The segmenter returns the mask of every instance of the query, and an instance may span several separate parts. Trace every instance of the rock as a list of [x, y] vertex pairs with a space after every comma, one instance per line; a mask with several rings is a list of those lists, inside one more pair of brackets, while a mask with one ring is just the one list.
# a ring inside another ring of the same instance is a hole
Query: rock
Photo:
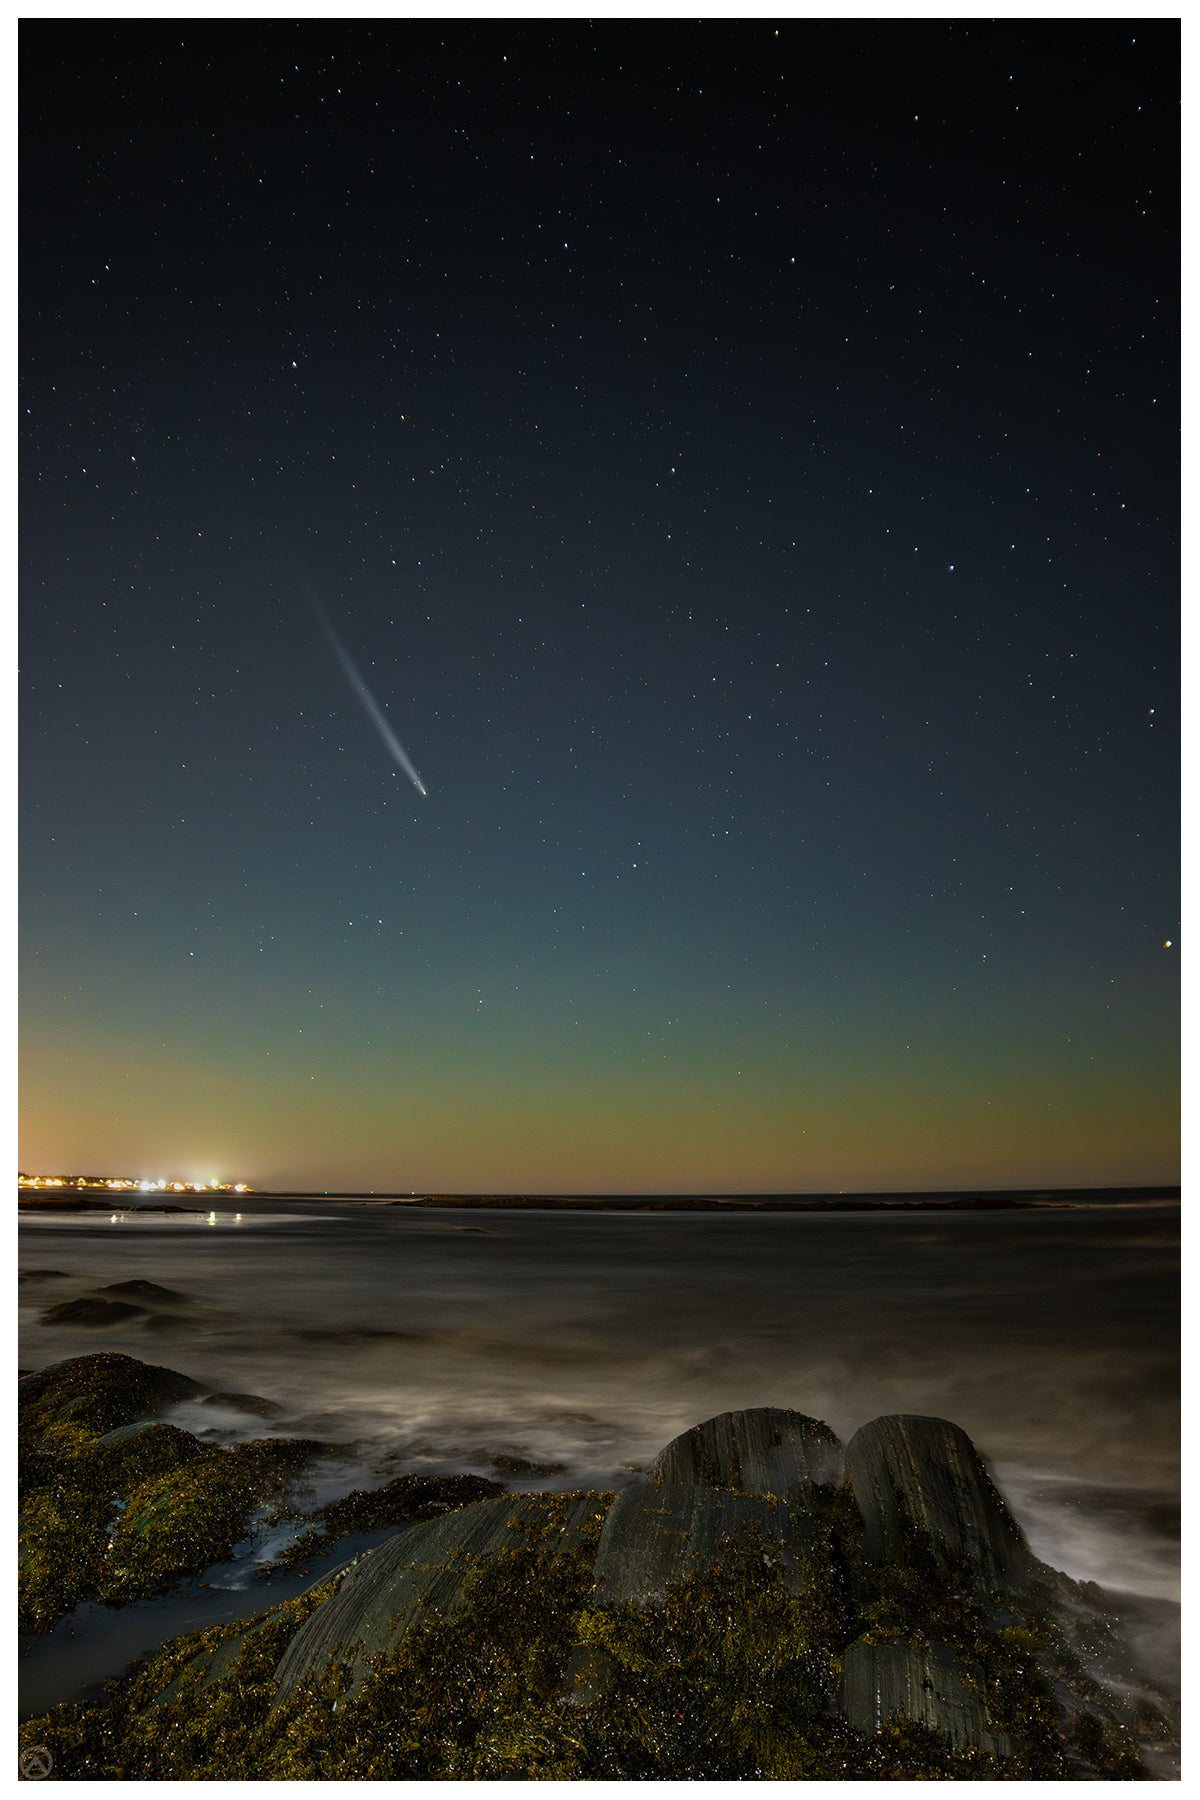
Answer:
[[304, 1562], [330, 1548], [340, 1537], [359, 1536], [395, 1526], [419, 1523], [480, 1500], [500, 1496], [504, 1491], [500, 1484], [478, 1476], [423, 1477], [406, 1474], [374, 1490], [355, 1490], [307, 1515], [316, 1525], [283, 1552], [280, 1560], [289, 1567]]
[[1013, 1748], [1008, 1736], [990, 1733], [981, 1701], [967, 1686], [963, 1677], [979, 1678], [979, 1670], [969, 1670], [951, 1649], [935, 1644], [894, 1643], [877, 1645], [861, 1638], [848, 1646], [845, 1654], [838, 1707], [853, 1730], [871, 1735], [892, 1718], [905, 1718], [943, 1733], [954, 1753], [974, 1747], [1000, 1757], [1010, 1756]]
[[896, 1414], [876, 1419], [856, 1432], [845, 1452], [845, 1474], [865, 1527], [864, 1553], [872, 1562], [903, 1561], [911, 1554], [912, 1532], [926, 1535], [935, 1561], [947, 1569], [963, 1561], [984, 1590], [1022, 1585], [1039, 1567], [967, 1433], [947, 1420]]
[[158, 1337], [178, 1338], [190, 1335], [192, 1328], [188, 1320], [176, 1311], [171, 1313], [148, 1314], [143, 1317], [140, 1323], [140, 1329], [145, 1333]]
[[101, 1434], [162, 1412], [172, 1405], [206, 1391], [199, 1382], [165, 1367], [150, 1365], [120, 1353], [102, 1352], [55, 1363], [23, 1379], [18, 1390], [21, 1423], [38, 1431], [56, 1423], [70, 1422]]
[[764, 1535], [766, 1556], [783, 1564], [788, 1591], [799, 1593], [807, 1585], [803, 1572], [806, 1551], [812, 1543], [812, 1521], [806, 1510], [782, 1504], [773, 1505], [763, 1498], [694, 1485], [661, 1484], [640, 1481], [621, 1489], [609, 1510], [600, 1538], [594, 1569], [597, 1600], [603, 1605], [644, 1604], [662, 1598], [668, 1589], [681, 1583], [701, 1564], [717, 1559], [723, 1539], [743, 1539], [752, 1529]]
[[125, 1425], [99, 1437], [99, 1443], [110, 1451], [115, 1480], [121, 1491], [180, 1467], [201, 1453], [204, 1448], [199, 1439], [182, 1429], [162, 1422], [147, 1421]]
[[[461, 1605], [464, 1582], [480, 1559], [501, 1557], [531, 1541], [541, 1541], [551, 1556], [573, 1548], [597, 1514], [598, 1499], [594, 1494], [534, 1495], [503, 1496], [480, 1501], [400, 1532], [369, 1553], [344, 1577], [336, 1593], [314, 1612], [290, 1642], [275, 1672], [277, 1699], [285, 1698], [305, 1676], [318, 1672], [336, 1658], [345, 1658], [361, 1669], [371, 1655], [397, 1649], [417, 1617], [452, 1616]], [[521, 1605], [520, 1592], [513, 1592], [513, 1607]]]
[[110, 1606], [144, 1598], [202, 1575], [207, 1568], [228, 1558], [251, 1528], [257, 1510], [267, 1502], [279, 1502], [285, 1494], [288, 1477], [324, 1447], [310, 1440], [256, 1440], [224, 1450], [208, 1448], [159, 1476], [140, 1481], [114, 1525], [98, 1598]]
[[193, 1435], [153, 1418], [173, 1404], [205, 1392], [192, 1378], [112, 1352], [56, 1363], [20, 1383], [19, 1471], [21, 1496], [19, 1604], [23, 1628], [42, 1633], [82, 1599], [116, 1605], [158, 1593], [227, 1557], [265, 1505], [280, 1505], [293, 1473], [325, 1448], [310, 1440], [258, 1440], [225, 1450], [202, 1446]]
[[84, 1297], [51, 1306], [38, 1316], [42, 1324], [72, 1323], [93, 1326], [106, 1326], [116, 1324], [138, 1316], [144, 1309], [128, 1302], [89, 1297]]
[[204, 1394], [199, 1403], [208, 1406], [218, 1406], [268, 1420], [284, 1416], [285, 1409], [277, 1403], [255, 1395], [217, 1391]]
[[193, 1303], [180, 1292], [145, 1279], [132, 1279], [124, 1282], [107, 1284], [95, 1290], [98, 1295], [131, 1302], [138, 1305], [174, 1305], [189, 1306]]
[[821, 1421], [789, 1409], [759, 1408], [723, 1413], [679, 1435], [657, 1455], [647, 1471], [649, 1481], [677, 1485], [699, 1485], [775, 1496], [790, 1500], [799, 1500], [810, 1483], [835, 1485], [840, 1478], [844, 1448], [832, 1430]]
[[423, 1341], [423, 1334], [395, 1328], [362, 1326], [330, 1327], [300, 1326], [293, 1329], [290, 1335], [304, 1343], [314, 1343], [352, 1348], [363, 1344], [416, 1343]]

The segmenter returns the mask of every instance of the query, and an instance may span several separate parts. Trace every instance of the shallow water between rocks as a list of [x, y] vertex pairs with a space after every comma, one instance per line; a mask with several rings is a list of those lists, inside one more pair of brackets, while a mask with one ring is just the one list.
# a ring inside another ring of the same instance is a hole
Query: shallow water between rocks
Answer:
[[[1077, 1578], [1097, 1581], [1120, 1597], [1145, 1672], [1167, 1691], [1178, 1692], [1178, 1557], [1179, 1209], [1119, 1204], [1033, 1212], [677, 1213], [387, 1207], [245, 1198], [237, 1214], [21, 1216], [20, 1364], [24, 1370], [104, 1348], [172, 1367], [220, 1390], [263, 1396], [283, 1409], [266, 1422], [236, 1408], [189, 1402], [166, 1416], [221, 1441], [271, 1434], [317, 1436], [342, 1448], [309, 1474], [308, 1505], [406, 1473], [484, 1473], [515, 1489], [619, 1488], [679, 1431], [727, 1408], [786, 1406], [823, 1418], [845, 1440], [867, 1420], [891, 1411], [939, 1415], [963, 1426], [989, 1461], [1036, 1554]], [[271, 1544], [258, 1543], [188, 1592], [122, 1610], [82, 1607], [46, 1638], [22, 1643], [21, 1709], [24, 1716], [79, 1694], [176, 1633], [263, 1609], [308, 1587], [337, 1553], [299, 1573], [260, 1579]], [[105, 1327], [40, 1322], [49, 1307], [134, 1278], [175, 1290], [182, 1298]]]

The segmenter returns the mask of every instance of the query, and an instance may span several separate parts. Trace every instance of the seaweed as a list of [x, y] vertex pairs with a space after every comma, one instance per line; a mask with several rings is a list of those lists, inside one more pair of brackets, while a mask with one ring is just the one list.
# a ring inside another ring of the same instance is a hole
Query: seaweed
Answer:
[[[803, 1591], [790, 1584], [769, 1530], [723, 1541], [716, 1556], [651, 1605], [605, 1607], [591, 1586], [595, 1550], [611, 1496], [594, 1494], [587, 1529], [564, 1549], [561, 1523], [580, 1495], [553, 1495], [539, 1526], [515, 1521], [511, 1546], [469, 1566], [453, 1612], [429, 1608], [399, 1644], [362, 1670], [340, 1660], [311, 1671], [280, 1700], [273, 1673], [298, 1626], [337, 1590], [334, 1581], [255, 1619], [180, 1640], [111, 1688], [105, 1706], [59, 1708], [26, 1727], [27, 1740], [50, 1747], [62, 1779], [793, 1779], [1062, 1779], [1082, 1771], [1123, 1780], [1144, 1774], [1132, 1744], [1086, 1708], [1074, 1721], [1077, 1758], [1063, 1741], [1042, 1666], [1053, 1631], [1034, 1618], [991, 1631], [984, 1607], [931, 1582], [918, 1540], [908, 1572], [868, 1564], [843, 1492], [823, 1503]], [[853, 1731], [835, 1708], [843, 1654], [868, 1621], [901, 1620], [914, 1634], [952, 1646], [979, 1688], [993, 1727], [1012, 1739], [1012, 1755], [952, 1749], [939, 1731], [895, 1717], [870, 1734]], [[1005, 1616], [1017, 1616], [1021, 1598], [1004, 1596]]]
[[321, 1448], [308, 1440], [256, 1440], [227, 1449], [206, 1450], [190, 1461], [140, 1485], [129, 1498], [114, 1527], [98, 1598], [107, 1605], [120, 1604], [143, 1598], [201, 1574], [212, 1565], [228, 1558], [247, 1533], [258, 1508], [285, 1500], [287, 1476]]
[[19, 1523], [18, 1598], [19, 1630], [40, 1634], [51, 1629], [63, 1614], [98, 1591], [108, 1546], [108, 1511], [98, 1508], [94, 1496], [66, 1486], [59, 1493], [45, 1488], [30, 1495], [22, 1506]]
[[245, 1534], [258, 1507], [284, 1504], [289, 1476], [322, 1448], [310, 1440], [257, 1440], [226, 1450], [203, 1447], [190, 1433], [160, 1422], [135, 1431], [120, 1429], [103, 1437], [74, 1423], [54, 1424], [38, 1433], [26, 1419], [19, 1462], [22, 1507], [19, 1525], [19, 1617], [21, 1630], [42, 1634], [82, 1600], [119, 1605], [164, 1591], [226, 1557]]
[[101, 1434], [161, 1412], [171, 1405], [203, 1391], [199, 1383], [170, 1369], [146, 1364], [117, 1352], [100, 1352], [55, 1364], [25, 1378], [19, 1386], [20, 1421], [28, 1430], [41, 1431], [54, 1424], [69, 1422]]
[[428, 1477], [409, 1475], [396, 1478], [377, 1490], [355, 1490], [306, 1516], [318, 1523], [285, 1551], [279, 1561], [292, 1567], [330, 1548], [340, 1537], [361, 1534], [422, 1521], [469, 1503], [505, 1493], [502, 1485], [486, 1478], [467, 1475]]

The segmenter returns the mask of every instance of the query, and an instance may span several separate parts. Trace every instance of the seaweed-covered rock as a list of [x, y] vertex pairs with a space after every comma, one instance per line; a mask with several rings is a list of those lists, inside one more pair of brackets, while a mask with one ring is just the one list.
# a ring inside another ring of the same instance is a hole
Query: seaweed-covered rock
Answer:
[[203, 1446], [196, 1436], [150, 1416], [202, 1390], [190, 1378], [119, 1355], [103, 1354], [58, 1364], [23, 1380], [20, 1391], [20, 1450], [19, 1603], [22, 1629], [42, 1633], [83, 1599], [120, 1604], [160, 1592], [226, 1557], [248, 1530], [259, 1508], [282, 1505], [289, 1476], [324, 1448], [311, 1440], [260, 1440], [225, 1450]]
[[246, 1536], [257, 1508], [283, 1498], [287, 1476], [323, 1448], [310, 1440], [257, 1440], [228, 1449], [206, 1449], [188, 1462], [137, 1486], [114, 1524], [98, 1596], [107, 1604], [120, 1604], [145, 1597], [202, 1574], [206, 1568], [229, 1557], [236, 1544]]
[[204, 1448], [199, 1439], [185, 1430], [161, 1421], [148, 1421], [125, 1425], [101, 1436], [97, 1441], [109, 1451], [114, 1484], [122, 1494], [150, 1479], [158, 1477], [180, 1467], [202, 1453]]
[[[502, 1496], [481, 1501], [404, 1530], [367, 1554], [343, 1579], [336, 1594], [313, 1613], [288, 1647], [275, 1673], [279, 1698], [284, 1698], [304, 1677], [319, 1673], [335, 1659], [345, 1659], [362, 1668], [371, 1655], [397, 1649], [417, 1617], [452, 1616], [462, 1602], [464, 1583], [476, 1565], [534, 1541], [553, 1553], [570, 1550], [596, 1518], [596, 1495], [533, 1495]], [[513, 1593], [513, 1606], [520, 1606], [520, 1594]]]
[[469, 1504], [504, 1494], [502, 1485], [483, 1477], [465, 1475], [434, 1477], [407, 1475], [396, 1478], [379, 1489], [357, 1490], [328, 1503], [311, 1516], [320, 1522], [320, 1542], [308, 1545], [308, 1554], [333, 1542], [339, 1536], [422, 1522]]
[[28, 1495], [20, 1510], [18, 1553], [18, 1623], [22, 1632], [41, 1633], [50, 1630], [67, 1611], [96, 1593], [103, 1578], [108, 1544], [108, 1509], [78, 1487], [41, 1488]]
[[22, 1425], [37, 1429], [68, 1421], [100, 1433], [161, 1413], [174, 1404], [203, 1392], [202, 1384], [175, 1371], [114, 1352], [101, 1352], [56, 1363], [22, 1379], [19, 1389], [19, 1406]]
[[788, 1591], [800, 1592], [806, 1584], [804, 1572], [813, 1534], [809, 1512], [759, 1497], [702, 1487], [639, 1481], [621, 1490], [609, 1509], [600, 1538], [594, 1569], [597, 1601], [605, 1605], [643, 1604], [663, 1597], [668, 1590], [684, 1581], [697, 1565], [713, 1560], [726, 1539], [744, 1540], [753, 1530], [764, 1536], [764, 1556], [781, 1566]]
[[832, 1430], [821, 1421], [790, 1409], [757, 1408], [719, 1414], [679, 1435], [656, 1456], [646, 1473], [651, 1482], [678, 1485], [696, 1485], [776, 1496], [797, 1501], [811, 1484], [835, 1485], [840, 1478], [844, 1448]]
[[859, 1638], [845, 1652], [839, 1701], [840, 1712], [854, 1730], [867, 1734], [878, 1732], [890, 1719], [907, 1719], [943, 1734], [952, 1752], [975, 1748], [996, 1756], [1010, 1756], [1013, 1747], [1008, 1736], [991, 1732], [978, 1694], [979, 1670], [969, 1670], [951, 1648], [943, 1645], [909, 1642], [878, 1644]]
[[876, 1419], [856, 1432], [846, 1451], [845, 1472], [865, 1527], [864, 1552], [873, 1561], [904, 1560], [909, 1554], [914, 1532], [926, 1543], [935, 1561], [946, 1568], [964, 1565], [983, 1588], [1020, 1586], [1038, 1567], [969, 1436], [959, 1427], [942, 1419], [897, 1414]]

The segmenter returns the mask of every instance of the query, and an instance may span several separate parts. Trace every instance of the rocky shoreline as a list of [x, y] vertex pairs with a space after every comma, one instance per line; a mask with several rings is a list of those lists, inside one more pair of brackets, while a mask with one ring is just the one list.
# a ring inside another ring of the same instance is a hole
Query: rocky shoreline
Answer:
[[23, 1725], [22, 1742], [52, 1756], [56, 1779], [1141, 1779], [1161, 1771], [1176, 1740], [1168, 1705], [1140, 1679], [1106, 1596], [1036, 1560], [968, 1436], [947, 1420], [895, 1415], [865, 1423], [844, 1447], [822, 1421], [779, 1407], [722, 1414], [679, 1436], [619, 1493], [513, 1493], [484, 1476], [403, 1477], [302, 1514], [295, 1499], [296, 1477], [334, 1448], [312, 1440], [263, 1437], [224, 1448], [204, 1443], [162, 1416], [205, 1392], [193, 1379], [113, 1352], [57, 1363], [21, 1381], [21, 1604], [23, 1629], [43, 1633], [84, 1599], [115, 1607], [192, 1582], [264, 1525], [294, 1527], [281, 1567], [388, 1532], [293, 1601], [174, 1640], [111, 1683], [103, 1701], [63, 1704]]

